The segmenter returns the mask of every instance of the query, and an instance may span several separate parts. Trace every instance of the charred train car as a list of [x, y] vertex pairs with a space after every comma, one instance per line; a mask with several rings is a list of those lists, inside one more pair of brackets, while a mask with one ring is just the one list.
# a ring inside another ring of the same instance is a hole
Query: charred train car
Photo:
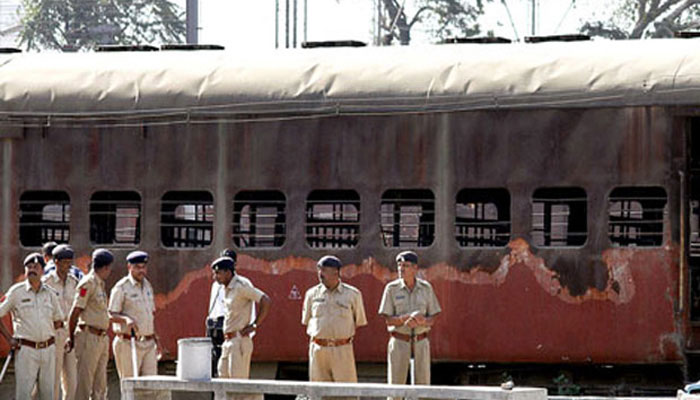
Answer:
[[370, 322], [355, 337], [357, 362], [382, 362], [386, 356], [386, 326], [376, 314], [384, 283], [395, 277], [394, 257], [401, 247], [415, 249], [421, 258], [421, 273], [434, 284], [444, 312], [431, 337], [435, 367], [451, 371], [451, 380], [481, 382], [468, 366], [496, 365], [672, 368], [683, 372], [700, 346], [700, 246], [697, 221], [700, 207], [700, 58], [695, 40], [656, 40], [652, 41], [429, 46], [414, 48], [323, 49], [246, 54], [219, 51], [175, 51], [63, 54], [0, 54], [0, 281], [3, 291], [22, 276], [21, 257], [48, 240], [69, 241], [79, 254], [78, 265], [87, 269], [93, 248], [110, 247], [119, 259], [108, 286], [125, 273], [125, 253], [140, 247], [152, 255], [148, 274], [157, 292], [157, 328], [172, 353], [178, 338], [203, 335], [211, 275], [209, 263], [224, 246], [239, 251], [239, 270], [269, 294], [275, 304], [255, 340], [254, 360], [302, 364], [307, 356], [307, 338], [300, 322], [303, 291], [316, 283], [315, 259], [332, 252], [344, 261], [343, 278], [362, 290]]

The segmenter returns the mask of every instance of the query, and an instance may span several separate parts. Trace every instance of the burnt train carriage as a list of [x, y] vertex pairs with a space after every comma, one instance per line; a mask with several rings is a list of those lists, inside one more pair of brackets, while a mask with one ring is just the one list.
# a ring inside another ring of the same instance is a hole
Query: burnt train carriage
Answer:
[[421, 258], [422, 274], [433, 282], [446, 314], [431, 333], [435, 362], [506, 364], [683, 366], [700, 345], [698, 259], [700, 194], [695, 183], [700, 166], [700, 119], [700, 58], [695, 40], [436, 46], [405, 48], [327, 49], [240, 54], [217, 51], [164, 51], [143, 53], [9, 54], [0, 56], [0, 281], [4, 290], [22, 274], [21, 257], [47, 240], [69, 241], [79, 253], [78, 263], [85, 268], [95, 247], [113, 248], [119, 260], [109, 287], [125, 272], [124, 255], [137, 246], [152, 253], [149, 275], [158, 294], [156, 324], [169, 351], [176, 351], [176, 338], [202, 335], [210, 280], [209, 263], [222, 248], [234, 246], [240, 253], [240, 271], [273, 297], [273, 310], [256, 338], [255, 361], [304, 362], [307, 339], [300, 323], [301, 295], [317, 281], [313, 261], [325, 253], [336, 253], [346, 264], [342, 277], [362, 289], [371, 323], [356, 334], [355, 351], [360, 363], [385, 360], [385, 325], [376, 314], [383, 285], [394, 276], [393, 258], [400, 248], [416, 249]]

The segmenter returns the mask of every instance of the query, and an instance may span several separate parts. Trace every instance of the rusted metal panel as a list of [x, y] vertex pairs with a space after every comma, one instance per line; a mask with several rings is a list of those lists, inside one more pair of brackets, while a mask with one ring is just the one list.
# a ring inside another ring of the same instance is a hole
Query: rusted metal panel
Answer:
[[[215, 121], [205, 125], [95, 126], [88, 122], [75, 122], [73, 127], [27, 128], [24, 140], [12, 143], [11, 215], [2, 228], [10, 231], [12, 279], [21, 277], [20, 255], [34, 249], [19, 247], [17, 198], [26, 190], [66, 190], [71, 198], [71, 242], [80, 255], [79, 264], [86, 269], [90, 252], [88, 203], [95, 190], [134, 190], [142, 197], [142, 231], [140, 248], [150, 252], [149, 276], [157, 293], [157, 327], [168, 349], [175, 353], [177, 338], [203, 335], [211, 275], [207, 264], [216, 257], [222, 243], [231, 247], [231, 202], [238, 190], [282, 190], [287, 200], [287, 237], [280, 249], [246, 249], [241, 251], [239, 271], [272, 296], [273, 311], [255, 339], [255, 360], [305, 360], [308, 340], [300, 323], [301, 298], [305, 290], [316, 283], [314, 260], [326, 253], [335, 253], [347, 264], [342, 277], [363, 291], [370, 326], [359, 329], [355, 349], [359, 361], [384, 361], [388, 336], [383, 322], [376, 314], [383, 286], [391, 279], [396, 249], [383, 246], [378, 222], [381, 196], [386, 189], [425, 188], [435, 193], [437, 237], [433, 245], [418, 249], [424, 274], [434, 285], [445, 310], [432, 335], [435, 360], [454, 361], [574, 363], [662, 363], [682, 361], [683, 325], [675, 310], [678, 282], [678, 184], [674, 179], [677, 159], [672, 119], [664, 108], [604, 109], [463, 112], [446, 114], [364, 116], [240, 123]], [[648, 248], [614, 248], [607, 234], [608, 193], [620, 185], [651, 185], [665, 187], [668, 197], [663, 246]], [[539, 248], [532, 246], [532, 195], [537, 188], [553, 186], [583, 187], [587, 195], [588, 238], [583, 246], [568, 248]], [[507, 188], [511, 197], [511, 239], [505, 248], [459, 248], [454, 236], [455, 198], [461, 188]], [[303, 212], [307, 196], [314, 189], [354, 189], [360, 194], [362, 214], [358, 248], [321, 250], [306, 246]], [[214, 225], [215, 245], [200, 249], [166, 249], [160, 242], [161, 197], [169, 190], [205, 190], [213, 194], [217, 216]], [[113, 248], [118, 261], [107, 285], [111, 287], [126, 271], [124, 258], [135, 246]]]

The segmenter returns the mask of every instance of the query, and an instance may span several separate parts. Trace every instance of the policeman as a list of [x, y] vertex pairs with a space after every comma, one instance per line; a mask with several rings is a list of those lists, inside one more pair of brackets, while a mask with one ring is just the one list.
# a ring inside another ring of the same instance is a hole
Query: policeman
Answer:
[[40, 253], [32, 253], [25, 258], [24, 263], [26, 280], [12, 286], [0, 301], [0, 318], [11, 312], [15, 337], [11, 336], [4, 324], [0, 323], [0, 333], [16, 352], [15, 370], [16, 384], [16, 399], [29, 399], [34, 385], [38, 387], [38, 397], [42, 400], [53, 400], [56, 368], [55, 359], [55, 328], [63, 323], [64, 318], [57, 293], [40, 282], [45, 261]]
[[[218, 361], [221, 355], [222, 346], [224, 341], [223, 325], [225, 314], [224, 295], [225, 287], [217, 282], [214, 270], [212, 270], [213, 281], [210, 292], [209, 305], [209, 310], [206, 322], [206, 336], [211, 338], [212, 342], [212, 363], [211, 370], [214, 377], [218, 376]], [[230, 249], [224, 249], [219, 256], [224, 257], [228, 257], [232, 259], [235, 265], [237, 258], [236, 252]]]
[[42, 247], [42, 252], [43, 258], [45, 262], [45, 266], [44, 268], [48, 270], [48, 269], [53, 267], [53, 257], [52, 252], [54, 248], [58, 245], [58, 243], [54, 241], [50, 241], [45, 243], [44, 243]]
[[[223, 327], [225, 340], [223, 344], [221, 357], [218, 364], [218, 375], [222, 378], [234, 378], [245, 379], [249, 378], [251, 357], [253, 349], [252, 335], [267, 316], [271, 305], [271, 300], [266, 294], [254, 286], [247, 278], [235, 273], [235, 261], [229, 257], [220, 257], [212, 263], [216, 281], [224, 287], [225, 314]], [[253, 307], [257, 303], [259, 307], [255, 321], [251, 317]]]
[[352, 343], [356, 328], [367, 324], [361, 292], [354, 287], [340, 281], [340, 274], [341, 262], [336, 256], [324, 256], [317, 262], [317, 271], [320, 283], [306, 291], [302, 313], [302, 324], [307, 327], [307, 333], [310, 338], [309, 351], [309, 376], [311, 381], [348, 382], [357, 382], [357, 376]]
[[[109, 319], [106, 286], [105, 281], [109, 276], [114, 258], [112, 253], [105, 249], [96, 249], [92, 254], [92, 267], [89, 273], [82, 278], [78, 285], [69, 320], [69, 340], [67, 346], [69, 352], [74, 346], [76, 350], [77, 368], [79, 377], [76, 392], [76, 400], [107, 400], [107, 364], [109, 356], [109, 339], [107, 335], [107, 330], [109, 326]], [[78, 329], [76, 334], [76, 325]]]
[[137, 376], [157, 375], [157, 363], [160, 346], [154, 323], [155, 309], [154, 292], [152, 286], [146, 277], [147, 273], [148, 254], [143, 251], [135, 251], [128, 254], [126, 259], [127, 263], [128, 274], [116, 283], [110, 294], [109, 311], [115, 336], [113, 343], [113, 351], [117, 370], [121, 379], [134, 376], [132, 355], [131, 338], [135, 339]]
[[[55, 263], [55, 256], [56, 252], [61, 252], [69, 245], [65, 244], [58, 245], [54, 242], [48, 242], [43, 245], [44, 259], [48, 260], [44, 269], [44, 274], [48, 274], [56, 268]], [[73, 275], [79, 280], [83, 278], [83, 272], [79, 268], [72, 264], [72, 259], [69, 271]], [[52, 256], [49, 259], [46, 253], [50, 249]]]
[[418, 258], [415, 252], [405, 251], [397, 255], [396, 259], [399, 278], [388, 283], [385, 287], [379, 309], [379, 314], [384, 318], [391, 337], [388, 343], [388, 384], [406, 384], [411, 357], [414, 359], [415, 384], [430, 384], [430, 345], [428, 334], [437, 316], [441, 311], [437, 298], [430, 283], [425, 280], [417, 278], [418, 266]]
[[[75, 296], [76, 290], [79, 280], [75, 275], [69, 273], [74, 257], [74, 251], [69, 245], [55, 246], [52, 258], [55, 262], [54, 269], [45, 274], [42, 278], [43, 283], [58, 293], [61, 310], [67, 319], [70, 314], [70, 309]], [[61, 392], [63, 400], [74, 399], [77, 382], [77, 361], [74, 352], [65, 353], [65, 346], [68, 339], [68, 319], [60, 323], [56, 331], [56, 371], [54, 393], [54, 398], [58, 399]]]

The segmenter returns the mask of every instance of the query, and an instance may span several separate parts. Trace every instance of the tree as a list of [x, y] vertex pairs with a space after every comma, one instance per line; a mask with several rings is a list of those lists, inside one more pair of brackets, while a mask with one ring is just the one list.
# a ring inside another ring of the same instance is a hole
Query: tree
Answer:
[[621, 0], [609, 20], [588, 22], [581, 27], [581, 32], [594, 36], [600, 36], [615, 39], [633, 39], [645, 37], [672, 37], [674, 32], [700, 28], [700, 0]]
[[129, 44], [182, 43], [185, 36], [184, 12], [169, 0], [22, 0], [21, 32], [19, 38], [19, 44], [29, 50], [51, 49], [74, 50], [91, 48], [99, 44]]
[[[398, 40], [401, 45], [408, 45], [411, 40], [411, 31], [415, 25], [420, 23], [425, 25], [432, 36], [439, 38], [443, 38], [455, 36], [472, 36], [480, 32], [480, 27], [477, 20], [483, 13], [483, 0], [414, 0], [406, 4], [408, 0], [380, 0], [382, 6], [381, 10], [380, 25], [383, 32], [382, 39], [383, 45], [390, 45], [394, 40]], [[415, 9], [410, 13], [407, 8]]]

